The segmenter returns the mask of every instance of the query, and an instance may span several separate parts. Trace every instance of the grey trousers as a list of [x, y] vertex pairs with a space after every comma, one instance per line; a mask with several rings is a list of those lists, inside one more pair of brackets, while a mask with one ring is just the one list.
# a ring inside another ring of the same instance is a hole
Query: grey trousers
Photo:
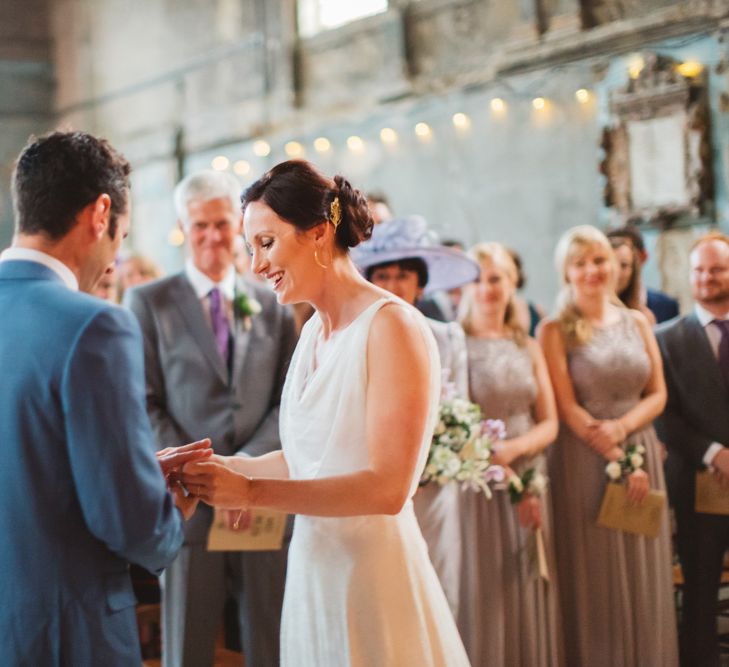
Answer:
[[227, 593], [235, 597], [238, 604], [241, 641], [247, 667], [276, 667], [279, 663], [279, 638], [287, 555], [287, 548], [274, 552], [208, 552], [204, 544], [183, 545], [177, 557], [161, 576], [163, 667], [212, 667], [213, 663], [215, 639], [221, 626], [224, 605]]

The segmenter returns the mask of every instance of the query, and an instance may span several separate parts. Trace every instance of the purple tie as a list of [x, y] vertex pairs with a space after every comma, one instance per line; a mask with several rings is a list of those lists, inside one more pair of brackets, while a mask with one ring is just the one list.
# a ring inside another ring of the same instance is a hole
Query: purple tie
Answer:
[[225, 364], [228, 365], [229, 353], [229, 330], [228, 321], [225, 310], [225, 306], [222, 299], [220, 290], [214, 287], [209, 293], [211, 322], [218, 350]]
[[729, 387], [729, 320], [713, 320], [713, 323], [718, 327], [721, 332], [721, 337], [718, 349], [718, 357], [719, 367], [727, 387]]

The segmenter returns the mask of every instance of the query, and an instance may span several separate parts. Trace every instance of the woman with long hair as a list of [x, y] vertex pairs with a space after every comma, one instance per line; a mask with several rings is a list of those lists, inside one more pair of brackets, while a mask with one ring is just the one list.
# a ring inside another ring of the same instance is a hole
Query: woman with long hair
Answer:
[[[519, 502], [513, 505], [507, 488], [495, 490], [492, 500], [485, 499], [482, 494], [461, 494], [462, 553], [462, 582], [458, 623], [469, 657], [474, 665], [545, 667], [561, 665], [561, 643], [552, 538], [552, 523], [547, 488], [541, 488], [541, 498], [535, 493], [540, 484], [526, 486]], [[496, 445], [493, 462], [511, 468], [515, 474], [528, 480], [527, 473], [546, 477], [545, 450], [556, 437], [558, 421], [554, 398], [544, 357], [537, 343], [526, 334], [515, 308], [517, 268], [507, 249], [497, 243], [482, 243], [471, 249], [469, 255], [480, 264], [480, 280], [464, 289], [460, 320], [467, 335], [469, 386], [471, 398], [480, 405], [485, 417], [504, 420], [507, 438]]]
[[268, 279], [281, 304], [309, 301], [317, 312], [304, 326], [288, 372], [281, 403], [280, 432], [283, 450], [255, 458], [217, 458], [207, 466], [186, 465], [183, 481], [188, 489], [207, 503], [229, 509], [267, 508], [297, 514], [289, 555], [281, 634], [281, 665], [316, 667], [348, 665], [468, 665], [468, 660], [415, 517], [411, 500], [426, 460], [437, 413], [441, 378], [436, 344], [422, 316], [412, 307], [365, 280], [355, 268], [348, 251], [371, 235], [372, 223], [365, 198], [342, 177], [326, 178], [304, 160], [279, 163], [246, 190], [243, 197], [245, 238], [252, 251], [252, 270]]
[[614, 252], [604, 234], [592, 226], [579, 226], [566, 232], [557, 245], [556, 262], [562, 285], [556, 317], [545, 322], [539, 333], [555, 391], [561, 424], [559, 438], [550, 451], [549, 464], [555, 525], [555, 539], [567, 665], [672, 667], [678, 663], [672, 580], [670, 534], [667, 510], [663, 512], [659, 535], [655, 539], [595, 525], [607, 483], [606, 464], [619, 461], [629, 449], [643, 453], [625, 469], [628, 498], [635, 503], [643, 502], [650, 488], [665, 491], [661, 451], [652, 423], [663, 410], [667, 397], [660, 354], [648, 321], [639, 311], [626, 309], [615, 295], [617, 268]]
[[614, 252], [618, 268], [616, 283], [616, 294], [623, 304], [628, 308], [641, 311], [652, 326], [656, 324], [656, 318], [643, 302], [643, 288], [641, 276], [641, 262], [638, 252], [628, 237], [620, 237], [616, 236], [609, 239]]

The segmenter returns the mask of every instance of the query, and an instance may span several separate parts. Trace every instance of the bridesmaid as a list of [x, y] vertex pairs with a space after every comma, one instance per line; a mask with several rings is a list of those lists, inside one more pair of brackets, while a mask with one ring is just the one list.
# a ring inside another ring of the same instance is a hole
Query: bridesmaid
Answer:
[[[551, 532], [552, 521], [546, 496], [539, 498], [525, 494], [519, 505], [512, 505], [507, 489], [495, 491], [491, 501], [478, 494], [462, 493], [463, 572], [458, 623], [472, 665], [543, 667], [561, 664], [561, 644], [556, 579]], [[461, 320], [467, 335], [470, 398], [479, 403], [486, 417], [505, 421], [507, 439], [500, 443], [494, 460], [521, 475], [530, 468], [546, 474], [545, 448], [556, 438], [558, 423], [555, 402], [545, 362], [540, 348], [527, 334], [520, 323], [514, 303], [518, 269], [507, 250], [498, 243], [479, 244], [468, 253], [481, 265], [480, 280], [465, 290], [461, 308]], [[542, 571], [540, 575], [538, 551], [542, 553]]]
[[562, 427], [549, 459], [561, 604], [566, 632], [565, 650], [568, 665], [600, 667], [677, 666], [676, 623], [672, 587], [669, 517], [665, 511], [659, 536], [653, 539], [595, 526], [606, 483], [605, 464], [620, 457], [626, 444], [644, 445], [645, 469], [632, 472], [627, 481], [629, 496], [639, 503], [651, 488], [665, 490], [661, 451], [651, 422], [663, 411], [666, 395], [660, 356], [651, 328], [642, 313], [624, 308], [614, 293], [618, 267], [608, 239], [594, 227], [579, 226], [567, 232], [557, 245], [556, 260], [563, 285], [556, 318], [545, 322], [539, 334], [555, 390]]

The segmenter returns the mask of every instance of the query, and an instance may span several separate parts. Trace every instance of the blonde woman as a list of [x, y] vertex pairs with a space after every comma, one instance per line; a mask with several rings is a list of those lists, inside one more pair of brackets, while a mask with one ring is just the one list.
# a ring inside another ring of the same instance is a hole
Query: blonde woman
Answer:
[[539, 333], [557, 398], [562, 429], [549, 458], [561, 606], [564, 620], [567, 665], [615, 666], [672, 666], [677, 664], [676, 623], [672, 591], [670, 533], [666, 512], [658, 538], [653, 539], [595, 526], [606, 483], [605, 465], [620, 458], [627, 444], [644, 446], [644, 466], [627, 477], [628, 494], [634, 502], [642, 502], [650, 488], [665, 490], [661, 451], [651, 422], [662, 412], [666, 399], [660, 354], [650, 326], [641, 312], [625, 308], [615, 295], [617, 264], [610, 243], [600, 231], [587, 225], [570, 229], [557, 244], [556, 263], [563, 285], [556, 317], [544, 323]]
[[[526, 492], [518, 505], [512, 505], [508, 490], [497, 490], [490, 501], [479, 494], [462, 494], [463, 570], [458, 621], [472, 665], [543, 667], [561, 664], [561, 644], [551, 529], [552, 523], [545, 494], [541, 499]], [[532, 468], [546, 475], [545, 449], [556, 437], [558, 425], [557, 412], [547, 369], [541, 350], [535, 341], [528, 337], [519, 320], [514, 303], [517, 279], [517, 267], [506, 249], [497, 243], [479, 244], [468, 253], [481, 265], [480, 280], [466, 288], [462, 299], [461, 320], [467, 335], [469, 388], [472, 400], [479, 403], [486, 417], [503, 419], [508, 437], [498, 447], [494, 461], [511, 468], [520, 476]]]

